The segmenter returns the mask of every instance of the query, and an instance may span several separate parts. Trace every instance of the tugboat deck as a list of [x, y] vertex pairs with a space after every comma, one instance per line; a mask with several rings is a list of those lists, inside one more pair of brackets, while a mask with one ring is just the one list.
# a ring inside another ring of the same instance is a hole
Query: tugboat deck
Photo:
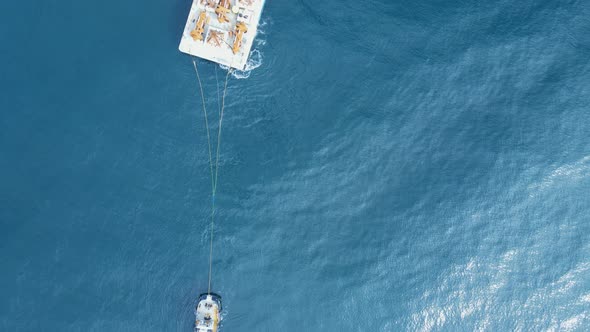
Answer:
[[179, 47], [181, 52], [209, 60], [239, 70], [245, 69], [255, 36], [265, 0], [193, 0], [192, 4]]
[[195, 314], [196, 318], [195, 323], [195, 332], [217, 332], [221, 318], [220, 316], [221, 306], [221, 300], [220, 296], [214, 293], [209, 294], [205, 293], [200, 295], [199, 299], [199, 303], [195, 309]]

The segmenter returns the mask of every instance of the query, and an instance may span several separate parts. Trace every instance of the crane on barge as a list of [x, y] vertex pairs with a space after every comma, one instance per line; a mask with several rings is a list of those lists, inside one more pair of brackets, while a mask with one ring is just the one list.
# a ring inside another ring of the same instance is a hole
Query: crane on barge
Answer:
[[203, 36], [205, 25], [206, 24], [208, 23], [209, 19], [206, 15], [206, 13], [202, 11], [199, 15], [199, 17], [194, 30], [192, 30], [190, 34], [194, 41], [201, 41], [203, 40]]

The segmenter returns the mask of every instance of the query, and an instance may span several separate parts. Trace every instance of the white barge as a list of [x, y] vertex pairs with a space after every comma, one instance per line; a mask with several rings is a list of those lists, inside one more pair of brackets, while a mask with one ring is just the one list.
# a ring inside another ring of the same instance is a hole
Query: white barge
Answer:
[[254, 41], [265, 0], [194, 0], [187, 20], [179, 47], [181, 52], [209, 60], [239, 70], [244, 70]]

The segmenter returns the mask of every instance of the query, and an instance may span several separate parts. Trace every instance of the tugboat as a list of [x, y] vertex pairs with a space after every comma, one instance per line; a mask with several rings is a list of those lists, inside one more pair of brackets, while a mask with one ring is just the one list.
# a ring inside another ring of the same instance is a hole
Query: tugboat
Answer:
[[220, 313], [222, 309], [221, 296], [214, 293], [204, 293], [199, 296], [199, 300], [198, 304], [195, 308], [195, 314], [196, 318], [195, 325], [195, 332], [217, 332], [218, 330], [220, 319]]

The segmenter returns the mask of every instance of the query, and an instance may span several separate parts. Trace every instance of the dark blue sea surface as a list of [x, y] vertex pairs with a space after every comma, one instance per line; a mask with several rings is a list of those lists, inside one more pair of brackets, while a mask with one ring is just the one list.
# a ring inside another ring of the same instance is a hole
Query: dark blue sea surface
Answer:
[[[224, 298], [222, 331], [589, 331], [590, 319], [590, 1], [513, 1], [267, 0], [249, 71], [229, 77], [222, 137], [213, 266], [213, 289]], [[190, 57], [177, 50], [191, 1], [32, 1], [1, 1], [0, 7], [0, 331], [191, 331], [197, 294], [206, 290], [209, 247], [210, 179], [205, 128], [196, 78]], [[226, 71], [206, 61], [198, 61], [213, 131], [217, 129], [216, 73], [221, 85]]]

